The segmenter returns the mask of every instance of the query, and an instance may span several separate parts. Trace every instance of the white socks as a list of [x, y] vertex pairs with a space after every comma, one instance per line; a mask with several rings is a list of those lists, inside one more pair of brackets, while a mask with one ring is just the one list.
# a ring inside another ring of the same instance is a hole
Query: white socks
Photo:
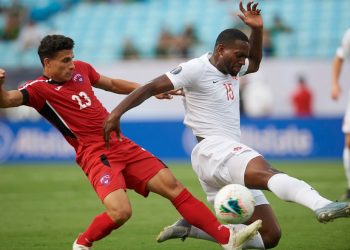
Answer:
[[272, 176], [268, 182], [268, 186], [269, 190], [275, 194], [279, 198], [286, 201], [291, 201], [300, 204], [309, 208], [314, 211], [319, 208], [323, 207], [331, 203], [331, 201], [320, 196], [318, 192], [305, 182], [289, 176], [286, 174], [279, 173]]
[[[261, 236], [258, 232], [253, 238], [246, 242], [244, 244], [242, 249], [265, 249], [265, 247]], [[194, 226], [191, 226], [191, 228], [188, 237], [206, 240], [216, 242], [216, 240], [206, 233], [200, 229]], [[243, 224], [236, 224], [234, 225], [230, 224], [230, 227], [234, 228], [236, 230], [240, 230], [245, 227], [247, 226]]]
[[343, 162], [345, 173], [347, 180], [347, 186], [349, 190], [350, 188], [350, 149], [347, 147], [345, 147], [343, 153]]

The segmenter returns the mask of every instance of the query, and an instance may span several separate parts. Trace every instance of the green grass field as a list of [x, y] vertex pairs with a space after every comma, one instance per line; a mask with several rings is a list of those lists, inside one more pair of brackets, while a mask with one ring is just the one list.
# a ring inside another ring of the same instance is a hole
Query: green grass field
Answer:
[[[103, 207], [81, 170], [75, 165], [64, 166], [52, 165], [48, 167], [29, 165], [9, 165], [0, 168], [0, 250], [69, 250], [78, 233], [83, 231], [95, 215], [103, 211]], [[153, 194], [146, 199], [129, 190], [129, 194], [133, 207], [133, 215], [129, 222], [106, 238], [96, 243], [94, 249], [99, 250], [178, 250], [189, 249], [196, 250], [213, 249], [222, 249], [217, 245], [210, 242], [192, 239], [188, 239], [184, 242], [177, 240], [173, 240], [160, 244], [155, 242], [155, 238], [160, 230], [166, 225], [170, 224], [180, 216], [168, 201]], [[284, 250], [291, 249], [328, 249], [341, 250], [350, 249], [350, 219], [342, 219], [326, 224], [322, 224], [316, 221], [312, 212], [304, 207], [278, 200], [272, 194], [266, 193], [280, 223], [283, 235], [279, 245], [276, 249]], [[345, 189], [346, 184], [342, 166], [340, 161], [325, 161], [319, 162], [313, 161], [304, 163], [300, 162], [273, 162], [275, 167], [291, 175], [307, 181], [323, 195], [333, 200], [338, 199]], [[192, 170], [189, 165], [169, 164], [176, 176], [187, 186], [190, 191], [203, 201], [207, 201]]]

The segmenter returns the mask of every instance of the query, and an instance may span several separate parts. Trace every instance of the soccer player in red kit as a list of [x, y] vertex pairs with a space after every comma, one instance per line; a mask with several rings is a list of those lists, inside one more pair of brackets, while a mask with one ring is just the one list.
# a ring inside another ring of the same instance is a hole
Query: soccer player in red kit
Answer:
[[[169, 169], [157, 158], [124, 136], [117, 138], [116, 133], [112, 135], [107, 146], [106, 146], [102, 136], [103, 124], [109, 114], [94, 94], [92, 87], [96, 87], [119, 94], [127, 94], [133, 91], [140, 84], [118, 79], [112, 79], [97, 73], [93, 67], [87, 63], [73, 60], [73, 53], [74, 41], [70, 38], [60, 35], [50, 35], [43, 38], [38, 48], [38, 52], [43, 68], [43, 75], [32, 81], [29, 81], [17, 90], [6, 91], [3, 87], [5, 79], [5, 70], [0, 69], [0, 107], [5, 108], [26, 105], [34, 108], [46, 119], [61, 132], [69, 144], [73, 146], [76, 152], [76, 161], [85, 173], [98, 196], [104, 204], [106, 211], [96, 216], [88, 227], [76, 240], [73, 244], [73, 250], [86, 250], [91, 249], [93, 242], [100, 240], [125, 223], [131, 216], [131, 206], [125, 189], [132, 189], [146, 197], [149, 192], [154, 192], [170, 200], [181, 215], [190, 223], [203, 230], [213, 237], [225, 249], [241, 249], [241, 245], [255, 234], [261, 225], [260, 219], [241, 231], [235, 231], [229, 227], [222, 226], [208, 208], [194, 197], [173, 175]], [[161, 97], [168, 97], [170, 93], [164, 93]]]

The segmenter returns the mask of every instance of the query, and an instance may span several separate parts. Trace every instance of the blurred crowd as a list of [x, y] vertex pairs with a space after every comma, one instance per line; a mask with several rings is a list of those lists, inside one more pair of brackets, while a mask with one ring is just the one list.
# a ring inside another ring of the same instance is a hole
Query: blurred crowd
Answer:
[[[193, 56], [194, 49], [200, 42], [195, 29], [193, 25], [189, 24], [183, 29], [180, 34], [176, 34], [172, 33], [169, 29], [163, 28], [159, 36], [155, 49], [155, 57], [159, 59], [176, 58], [189, 58]], [[122, 58], [125, 60], [134, 59], [138, 59], [141, 57], [140, 52], [131, 39], [125, 39], [123, 46], [122, 53]]]
[[[43, 29], [39, 22], [47, 19], [52, 15], [73, 6], [79, 2], [95, 2], [122, 3], [143, 2], [149, 0], [67, 0], [61, 1], [53, 0], [47, 6], [43, 6], [31, 9], [25, 7], [20, 0], [13, 0], [10, 6], [0, 6], [0, 17], [3, 21], [0, 24], [0, 41], [5, 42], [15, 41], [18, 45], [20, 55], [29, 50], [36, 49], [42, 37], [55, 31], [54, 27], [47, 29]], [[190, 58], [196, 55], [196, 50], [201, 44], [200, 37], [194, 24], [189, 23], [178, 32], [176, 33], [167, 27], [163, 27], [159, 34], [154, 50], [154, 57], [159, 59], [180, 58]], [[271, 113], [273, 103], [272, 100], [272, 95], [267, 84], [263, 80], [249, 82], [243, 78], [242, 81], [241, 109], [242, 115], [254, 117], [268, 117]], [[265, 27], [263, 35], [263, 51], [264, 57], [272, 57], [276, 56], [275, 44], [279, 36], [288, 35], [294, 31], [279, 15], [275, 15], [271, 25]], [[301, 76], [298, 82], [298, 88], [291, 95], [291, 104], [293, 107], [295, 116], [312, 116], [312, 93], [305, 93], [309, 90], [307, 87], [306, 80]], [[136, 60], [142, 58], [142, 54], [140, 50], [136, 45], [135, 41], [130, 38], [124, 38], [121, 54], [121, 58], [125, 60]], [[241, 30], [249, 36], [250, 30], [234, 13], [232, 16], [232, 26]]]
[[13, 0], [9, 6], [0, 6], [0, 42], [16, 42], [18, 45], [19, 52], [24, 52], [29, 49], [37, 47], [42, 37], [50, 33], [54, 32], [54, 29], [40, 27], [39, 22], [47, 20], [51, 16], [58, 12], [66, 9], [78, 2], [77, 0], [53, 1], [50, 2], [46, 5], [30, 8], [26, 7], [20, 0]]
[[[54, 27], [44, 29], [39, 23], [48, 19], [54, 14], [67, 9], [80, 2], [94, 2], [127, 3], [149, 1], [147, 0], [65, 0], [63, 1], [51, 0], [49, 4], [38, 7], [34, 7], [31, 9], [26, 8], [20, 0], [13, 0], [11, 5], [0, 7], [0, 35], [0, 41], [6, 42], [9, 41], [17, 41], [20, 52], [24, 52], [29, 49], [36, 47], [41, 38], [45, 35], [55, 31]], [[161, 30], [154, 48], [156, 58], [189, 58], [193, 56], [196, 49], [201, 43], [195, 25], [191, 24], [187, 24], [180, 33], [175, 33], [166, 27]], [[284, 22], [280, 16], [276, 15], [271, 26], [265, 28], [263, 36], [263, 49], [265, 57], [272, 57], [276, 55], [276, 39], [280, 36], [294, 31]], [[121, 54], [121, 59], [137, 59], [142, 57], [140, 50], [132, 39], [125, 38]], [[237, 17], [234, 13], [233, 22], [233, 26], [242, 30], [249, 36], [249, 30]], [[45, 27], [49, 27], [49, 22], [47, 22]]]

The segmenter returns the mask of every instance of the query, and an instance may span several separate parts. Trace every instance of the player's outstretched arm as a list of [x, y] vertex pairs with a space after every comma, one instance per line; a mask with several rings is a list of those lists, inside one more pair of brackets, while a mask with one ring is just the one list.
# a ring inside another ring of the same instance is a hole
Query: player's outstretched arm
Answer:
[[110, 136], [112, 132], [116, 132], [119, 139], [120, 139], [120, 119], [122, 115], [130, 109], [139, 105], [146, 100], [152, 96], [153, 96], [170, 91], [174, 89], [173, 85], [169, 78], [165, 74], [153, 80], [147, 84], [140, 87], [136, 89], [121, 102], [119, 104], [110, 114], [107, 118], [104, 124], [103, 135], [105, 142], [108, 147]]
[[95, 87], [111, 92], [119, 94], [128, 94], [130, 93], [141, 85], [135, 82], [133, 82], [121, 79], [114, 79], [101, 75], [99, 80], [94, 84], [94, 88]]
[[6, 91], [3, 86], [5, 82], [6, 75], [6, 71], [0, 68], [0, 108], [4, 108], [15, 107], [19, 106], [23, 104], [23, 96], [21, 92], [17, 90]]
[[248, 2], [246, 9], [243, 6], [242, 0], [239, 5], [241, 13], [242, 14], [238, 14], [239, 18], [247, 25], [251, 28], [252, 31], [249, 40], [250, 45], [249, 60], [249, 66], [246, 74], [256, 72], [259, 68], [262, 57], [262, 46], [263, 24], [263, 20], [260, 14], [261, 10], [257, 8], [258, 4], [252, 1]]
[[[121, 79], [114, 79], [101, 75], [101, 76], [98, 82], [94, 84], [94, 88], [95, 87], [111, 92], [119, 94], [128, 94], [130, 93], [142, 85], [138, 83], [125, 80]], [[159, 94], [155, 96], [158, 99], [172, 99], [173, 95], [183, 95], [182, 91], [180, 90], [172, 91]]]
[[338, 99], [341, 92], [341, 87], [339, 81], [339, 80], [343, 65], [343, 59], [337, 56], [335, 56], [333, 60], [332, 71], [332, 80], [331, 93], [331, 97], [333, 100], [337, 100]]

